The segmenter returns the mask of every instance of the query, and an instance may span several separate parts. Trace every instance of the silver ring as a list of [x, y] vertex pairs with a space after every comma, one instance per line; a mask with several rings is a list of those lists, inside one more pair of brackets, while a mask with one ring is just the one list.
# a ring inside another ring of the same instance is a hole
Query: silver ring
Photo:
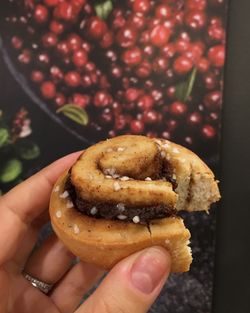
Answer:
[[32, 286], [38, 289], [45, 294], [48, 294], [51, 289], [52, 289], [53, 285], [51, 284], [46, 283], [32, 276], [25, 272], [22, 273], [22, 274], [25, 279], [30, 282]]

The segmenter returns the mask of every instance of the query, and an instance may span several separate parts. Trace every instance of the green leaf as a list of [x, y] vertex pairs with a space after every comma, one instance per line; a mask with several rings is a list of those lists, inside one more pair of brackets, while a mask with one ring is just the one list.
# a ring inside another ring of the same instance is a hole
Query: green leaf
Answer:
[[4, 164], [4, 165], [0, 171], [0, 182], [3, 183], [9, 183], [15, 180], [22, 172], [22, 164], [20, 160], [16, 159], [12, 159], [8, 161]]
[[18, 145], [17, 148], [18, 153], [22, 159], [27, 160], [32, 160], [36, 158], [40, 155], [40, 149], [38, 145], [33, 142], [29, 140], [21, 140]]
[[179, 101], [186, 102], [192, 93], [193, 88], [195, 83], [197, 71], [198, 70], [194, 67], [192, 71], [189, 76], [188, 80], [180, 83], [175, 86], [176, 89], [175, 94], [176, 97]]
[[67, 104], [57, 110], [57, 113], [61, 113], [63, 114], [70, 119], [79, 124], [85, 126], [88, 124], [89, 119], [86, 111], [78, 106], [74, 104]]
[[7, 143], [9, 138], [9, 133], [7, 129], [5, 128], [0, 128], [0, 147], [1, 147]]
[[98, 16], [102, 19], [107, 19], [110, 13], [111, 13], [113, 9], [113, 5], [112, 0], [108, 0], [104, 1], [99, 1], [95, 6], [96, 15]]

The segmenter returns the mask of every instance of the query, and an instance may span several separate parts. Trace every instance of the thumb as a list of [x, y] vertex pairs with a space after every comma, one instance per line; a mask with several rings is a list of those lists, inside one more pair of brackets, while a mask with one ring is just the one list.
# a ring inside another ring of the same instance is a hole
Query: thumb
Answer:
[[114, 267], [103, 281], [99, 287], [76, 312], [79, 313], [115, 313], [119, 312], [124, 313], [130, 313], [132, 312], [143, 313], [147, 312], [159, 294], [170, 272], [170, 257], [168, 252], [164, 249], [160, 247], [153, 247], [141, 251], [128, 257], [120, 262]]

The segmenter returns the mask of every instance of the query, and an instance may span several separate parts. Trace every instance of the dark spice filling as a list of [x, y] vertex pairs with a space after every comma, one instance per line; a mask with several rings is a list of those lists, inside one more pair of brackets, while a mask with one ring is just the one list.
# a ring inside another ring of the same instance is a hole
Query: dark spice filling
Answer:
[[[118, 204], [103, 203], [89, 202], [83, 199], [77, 195], [75, 188], [71, 182], [69, 175], [64, 188], [68, 191], [72, 201], [76, 209], [80, 212], [89, 216], [99, 219], [118, 220], [122, 220], [127, 222], [131, 222], [143, 224], [148, 224], [151, 220], [169, 217], [176, 216], [177, 212], [173, 207], [169, 207], [165, 205], [160, 205], [133, 207], [123, 205], [122, 203]], [[168, 181], [172, 183], [173, 189], [177, 188], [176, 180], [173, 179], [173, 170], [168, 162], [164, 162], [162, 168], [161, 174], [159, 178], [164, 178]]]

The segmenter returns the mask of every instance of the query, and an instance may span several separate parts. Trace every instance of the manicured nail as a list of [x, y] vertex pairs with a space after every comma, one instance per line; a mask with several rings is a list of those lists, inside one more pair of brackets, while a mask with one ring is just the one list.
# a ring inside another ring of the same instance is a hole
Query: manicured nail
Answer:
[[169, 271], [169, 259], [166, 252], [161, 248], [155, 247], [148, 249], [144, 252], [137, 258], [132, 266], [131, 271], [131, 279], [133, 286], [143, 293], [148, 294], [152, 293]]

